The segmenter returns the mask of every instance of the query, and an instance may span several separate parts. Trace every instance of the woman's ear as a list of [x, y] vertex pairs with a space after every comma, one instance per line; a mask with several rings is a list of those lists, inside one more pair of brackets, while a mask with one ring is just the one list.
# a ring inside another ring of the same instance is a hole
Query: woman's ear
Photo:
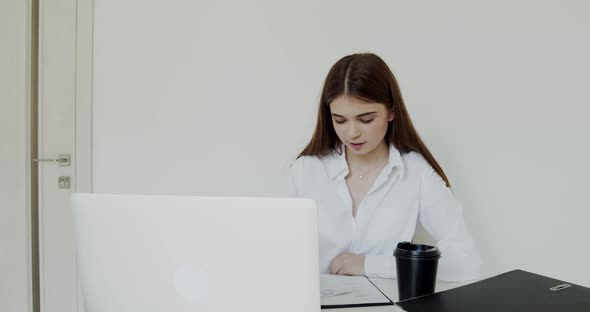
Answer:
[[394, 120], [395, 116], [393, 112], [390, 112], [389, 115], [388, 121], [390, 122]]

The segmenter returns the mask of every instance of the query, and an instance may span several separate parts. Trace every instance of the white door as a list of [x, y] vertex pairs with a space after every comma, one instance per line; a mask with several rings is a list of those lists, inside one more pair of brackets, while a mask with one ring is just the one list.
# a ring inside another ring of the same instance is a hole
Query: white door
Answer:
[[[78, 289], [76, 257], [73, 234], [72, 216], [70, 206], [70, 194], [75, 191], [82, 192], [90, 192], [90, 148], [91, 144], [89, 114], [90, 110], [89, 89], [90, 85], [91, 53], [87, 46], [91, 41], [91, 13], [88, 8], [89, 1], [61, 0], [51, 1], [40, 1], [39, 12], [39, 92], [38, 121], [38, 157], [43, 161], [39, 161], [39, 267], [40, 307], [42, 312], [73, 312], [82, 311], [83, 305]], [[65, 162], [63, 154], [69, 155], [69, 164]], [[50, 161], [58, 159], [62, 161]]]

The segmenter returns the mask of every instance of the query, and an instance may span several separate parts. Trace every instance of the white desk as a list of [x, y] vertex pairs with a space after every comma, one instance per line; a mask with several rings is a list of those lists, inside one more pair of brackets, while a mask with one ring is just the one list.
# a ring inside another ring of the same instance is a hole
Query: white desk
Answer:
[[[398, 302], [398, 296], [397, 279], [370, 279], [386, 296], [394, 302]], [[400, 307], [394, 306], [385, 306], [365, 307], [353, 308], [331, 309], [327, 309], [321, 310], [327, 312], [342, 312], [346, 311], [351, 312], [357, 312], [361, 311], [368, 312], [382, 312], [403, 311]], [[437, 292], [454, 288], [468, 284], [468, 282], [442, 282], [438, 281], [436, 285], [435, 291]]]

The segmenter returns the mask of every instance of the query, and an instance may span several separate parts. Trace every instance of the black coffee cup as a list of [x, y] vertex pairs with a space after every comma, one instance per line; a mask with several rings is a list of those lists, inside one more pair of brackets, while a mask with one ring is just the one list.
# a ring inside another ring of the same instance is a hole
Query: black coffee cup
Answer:
[[397, 278], [399, 301], [434, 293], [435, 288], [438, 262], [441, 254], [437, 247], [419, 244], [413, 244], [410, 242], [399, 242], [393, 254], [396, 260]]

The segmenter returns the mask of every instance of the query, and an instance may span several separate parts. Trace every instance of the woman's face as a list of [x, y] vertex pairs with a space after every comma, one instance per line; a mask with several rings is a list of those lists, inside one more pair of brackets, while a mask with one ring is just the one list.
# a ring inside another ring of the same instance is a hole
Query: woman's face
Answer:
[[333, 125], [338, 137], [348, 149], [352, 153], [356, 155], [366, 155], [372, 151], [381, 144], [387, 132], [388, 127], [388, 123], [394, 119], [393, 113], [389, 111], [385, 105], [380, 103], [367, 103], [350, 96], [339, 96], [330, 103], [330, 107]]

